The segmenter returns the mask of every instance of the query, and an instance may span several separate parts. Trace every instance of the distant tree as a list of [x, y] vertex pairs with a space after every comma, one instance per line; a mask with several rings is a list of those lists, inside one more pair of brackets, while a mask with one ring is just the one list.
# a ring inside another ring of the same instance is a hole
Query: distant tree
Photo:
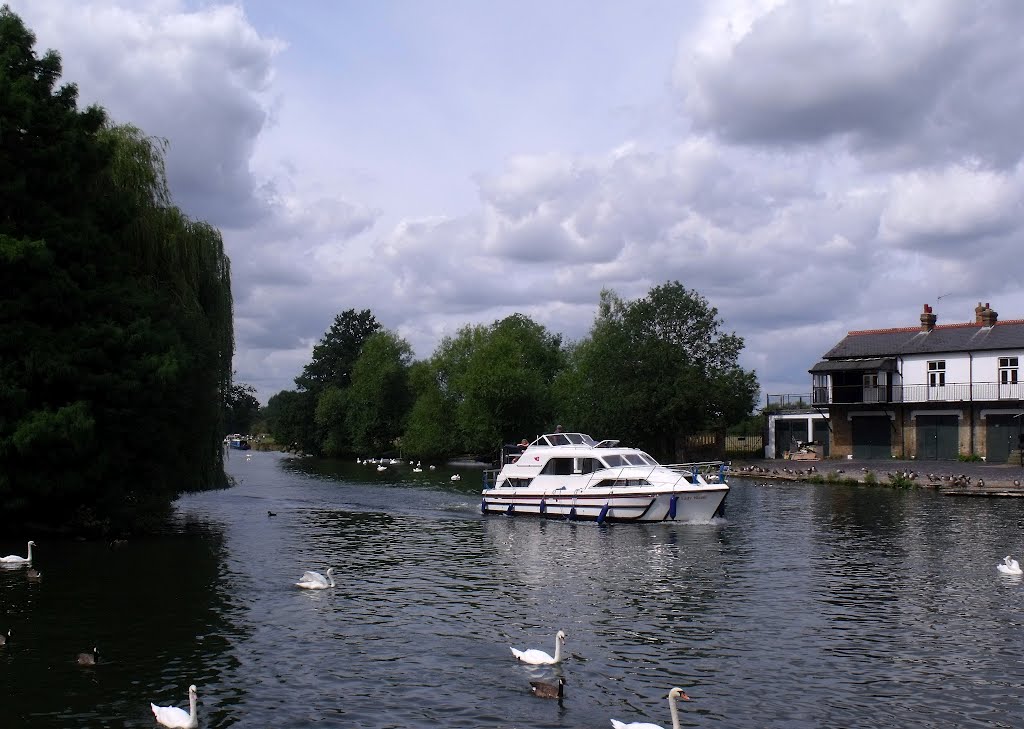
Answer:
[[351, 436], [346, 421], [348, 398], [348, 391], [337, 386], [329, 385], [315, 398], [316, 405], [314, 415], [316, 430], [315, 442], [317, 450], [309, 450], [324, 456], [336, 458], [352, 452]]
[[245, 383], [233, 383], [227, 390], [224, 405], [224, 428], [225, 434], [237, 433], [244, 434], [254, 432], [253, 426], [259, 416], [261, 406], [255, 396], [256, 392], [255, 388]]
[[294, 447], [308, 453], [318, 453], [319, 447], [315, 424], [316, 398], [311, 392], [281, 391], [270, 397], [267, 406], [263, 409], [262, 414], [266, 421], [268, 430], [276, 443], [286, 448]]
[[717, 310], [701, 295], [673, 282], [653, 288], [645, 298], [627, 304], [608, 291], [602, 293], [599, 315], [589, 337], [572, 348], [571, 363], [558, 382], [559, 402], [598, 433], [635, 442], [663, 458], [677, 458], [688, 435], [708, 429], [723, 429], [747, 416], [752, 411], [758, 390], [755, 373], [743, 370], [738, 363], [744, 340], [734, 334], [723, 334]]
[[413, 402], [402, 438], [403, 451], [412, 457], [420, 459], [438, 459], [456, 452], [459, 448], [456, 437], [455, 414], [451, 399], [441, 390], [439, 374], [433, 361], [413, 362], [409, 369], [409, 379]]
[[409, 368], [412, 361], [412, 351], [409, 344], [390, 331], [378, 331], [365, 341], [362, 351], [353, 368], [347, 403], [346, 421], [352, 437], [352, 448], [365, 453], [383, 452], [393, 449], [403, 431], [412, 401], [409, 379]]
[[357, 312], [352, 308], [337, 315], [331, 326], [317, 345], [313, 349], [311, 362], [304, 367], [302, 374], [296, 378], [295, 382], [299, 389], [319, 393], [328, 386], [332, 385], [345, 390], [350, 385], [353, 368], [367, 339], [381, 328], [373, 314], [368, 310]]
[[553, 418], [551, 384], [562, 363], [561, 339], [522, 314], [514, 314], [485, 328], [466, 328], [460, 334], [461, 341], [452, 342], [442, 350], [449, 358], [450, 387], [457, 394], [456, 415], [460, 440], [469, 453], [491, 453], [505, 442], [538, 432]]

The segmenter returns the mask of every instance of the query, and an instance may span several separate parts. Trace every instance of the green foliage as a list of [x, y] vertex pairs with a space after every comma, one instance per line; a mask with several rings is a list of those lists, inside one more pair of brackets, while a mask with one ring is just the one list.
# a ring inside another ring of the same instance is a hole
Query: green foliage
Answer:
[[960, 454], [958, 457], [958, 461], [965, 462], [980, 462], [984, 460], [980, 455], [974, 454]]
[[33, 52], [34, 37], [7, 7], [0, 9], [0, 263], [0, 496], [0, 527], [43, 521], [52, 526], [104, 530], [123, 529], [165, 509], [181, 491], [222, 486], [222, 400], [229, 385], [233, 343], [230, 269], [219, 233], [206, 224], [191, 221], [169, 204], [162, 160], [163, 146], [132, 127], [110, 126], [101, 108], [78, 111], [75, 86], [54, 87], [61, 74], [60, 56], [51, 51], [39, 60]]
[[873, 471], [867, 471], [864, 477], [864, 484], [875, 485], [878, 483], [878, 479], [876, 475]]
[[352, 371], [350, 387], [347, 394], [347, 409], [345, 420], [352, 437], [352, 446], [359, 452], [384, 452], [392, 449], [404, 430], [406, 418], [412, 401], [408, 370], [412, 360], [411, 346], [391, 332], [381, 331], [370, 336], [366, 341]]
[[224, 422], [223, 429], [226, 434], [234, 433], [245, 434], [254, 432], [254, 425], [260, 413], [260, 405], [255, 396], [255, 387], [242, 383], [232, 383], [225, 393], [224, 402]]
[[319, 343], [314, 347], [311, 362], [306, 365], [301, 375], [295, 381], [298, 388], [318, 394], [327, 387], [332, 385], [344, 390], [349, 386], [353, 369], [365, 342], [371, 335], [380, 329], [380, 325], [369, 310], [357, 312], [352, 308], [337, 315], [333, 323]]
[[459, 444], [455, 438], [456, 429], [454, 409], [440, 387], [440, 376], [433, 361], [413, 362], [409, 370], [409, 381], [414, 402], [407, 418], [406, 428], [401, 440], [403, 452], [412, 457], [427, 460], [436, 460], [459, 451]]
[[309, 453], [319, 452], [316, 421], [317, 398], [312, 392], [283, 391], [272, 396], [263, 412], [268, 430], [275, 441], [288, 449], [297, 449]]

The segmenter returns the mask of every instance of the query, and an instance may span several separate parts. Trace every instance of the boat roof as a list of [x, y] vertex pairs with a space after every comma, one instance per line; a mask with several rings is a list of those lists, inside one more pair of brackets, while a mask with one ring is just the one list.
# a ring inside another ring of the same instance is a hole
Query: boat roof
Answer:
[[539, 436], [531, 443], [529, 447], [539, 446], [543, 447], [556, 446], [576, 446], [586, 448], [612, 448], [619, 445], [619, 439], [609, 439], [597, 441], [589, 435], [584, 433], [576, 433], [556, 432]]

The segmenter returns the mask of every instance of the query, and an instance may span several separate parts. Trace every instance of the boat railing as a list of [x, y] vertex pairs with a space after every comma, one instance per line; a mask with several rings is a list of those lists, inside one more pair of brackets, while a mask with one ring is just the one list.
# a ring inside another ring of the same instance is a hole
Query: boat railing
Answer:
[[664, 467], [679, 473], [690, 475], [697, 474], [707, 482], [726, 483], [729, 468], [728, 464], [723, 461], [704, 461], [698, 462], [671, 464], [666, 464]]

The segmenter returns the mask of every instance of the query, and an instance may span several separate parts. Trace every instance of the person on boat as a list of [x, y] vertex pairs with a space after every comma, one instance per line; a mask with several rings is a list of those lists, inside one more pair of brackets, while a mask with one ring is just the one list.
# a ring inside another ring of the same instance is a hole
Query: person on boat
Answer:
[[529, 445], [528, 441], [524, 438], [519, 442], [518, 447], [519, 447], [521, 451], [526, 449]]
[[558, 433], [564, 433], [563, 426], [559, 424], [559, 425], [556, 426], [555, 432]]

